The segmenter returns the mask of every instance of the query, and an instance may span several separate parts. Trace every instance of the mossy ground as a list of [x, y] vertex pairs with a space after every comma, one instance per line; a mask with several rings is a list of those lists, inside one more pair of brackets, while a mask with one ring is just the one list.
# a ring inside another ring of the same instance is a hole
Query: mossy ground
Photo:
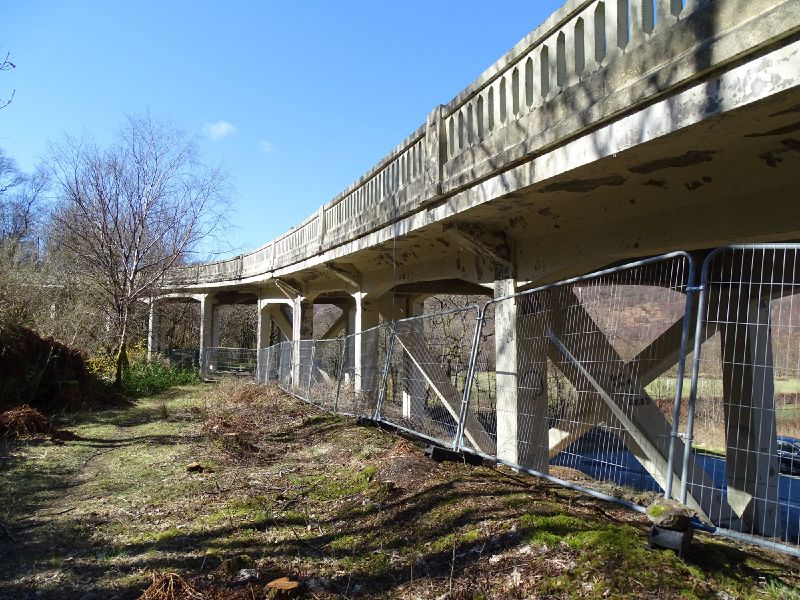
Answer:
[[[740, 547], [698, 534], [687, 559], [647, 548], [647, 524], [640, 515], [505, 469], [429, 462], [415, 444], [379, 429], [358, 427], [353, 420], [325, 414], [272, 388], [228, 397], [205, 386], [191, 386], [140, 401], [134, 407], [62, 417], [59, 424], [74, 431], [81, 439], [61, 445], [38, 441], [7, 443], [0, 456], [0, 598], [37, 598], [137, 598], [155, 570], [180, 572], [202, 586], [228, 590], [231, 597], [263, 598], [263, 584], [272, 578], [286, 575], [303, 581], [308, 597], [489, 598], [573, 597], [600, 598], [791, 598], [800, 580], [798, 560], [750, 547]], [[240, 568], [256, 567], [257, 580], [237, 583]], [[186, 472], [187, 463], [200, 462], [204, 472]]]

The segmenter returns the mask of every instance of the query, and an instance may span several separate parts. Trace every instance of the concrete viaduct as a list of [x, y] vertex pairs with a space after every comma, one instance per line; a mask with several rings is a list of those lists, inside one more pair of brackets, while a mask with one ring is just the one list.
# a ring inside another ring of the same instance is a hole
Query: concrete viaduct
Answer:
[[[296, 227], [254, 251], [228, 260], [176, 269], [164, 284], [162, 299], [192, 299], [201, 303], [201, 352], [215, 345], [215, 307], [229, 302], [258, 305], [260, 348], [268, 345], [270, 327], [278, 327], [289, 341], [357, 333], [385, 321], [418, 313], [426, 294], [477, 294], [498, 297], [627, 261], [677, 250], [698, 251], [733, 243], [793, 241], [800, 235], [800, 0], [570, 0], [448, 103], [434, 108], [422, 125], [362, 177]], [[499, 373], [501, 363], [512, 372], [517, 351], [514, 311], [496, 317]], [[338, 304], [345, 312], [329, 331], [314, 330], [313, 304]], [[354, 353], [361, 373], [376, 369], [373, 349], [358, 347]], [[649, 440], [663, 424], [646, 420], [633, 425]], [[641, 443], [647, 462], [663, 461], [664, 455]], [[720, 500], [708, 497], [693, 502], [708, 514]], [[496, 403], [515, 406], [516, 397], [498, 398]], [[551, 445], [564, 443], [551, 429]], [[518, 448], [506, 448], [516, 463]]]

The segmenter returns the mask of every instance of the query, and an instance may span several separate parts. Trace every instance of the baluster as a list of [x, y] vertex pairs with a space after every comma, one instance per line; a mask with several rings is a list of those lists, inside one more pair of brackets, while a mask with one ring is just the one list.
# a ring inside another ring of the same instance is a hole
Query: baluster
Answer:
[[[671, 26], [676, 22], [681, 10], [682, 6], [681, 0], [657, 0], [655, 31], [659, 32]], [[676, 1], [677, 3], [677, 13], [676, 10]]]
[[592, 20], [587, 20], [587, 17], [591, 17], [590, 11], [585, 11], [581, 17], [576, 20], [574, 31], [574, 42], [575, 72], [578, 79], [582, 78], [585, 74], [591, 71], [590, 64], [593, 59], [594, 49], [594, 39], [592, 35], [594, 29]]
[[487, 97], [487, 124], [488, 132], [491, 134], [498, 125], [499, 121], [498, 104], [496, 100], [497, 92], [496, 92], [498, 84], [494, 82], [489, 89]]
[[447, 157], [452, 158], [456, 155], [455, 141], [455, 137], [454, 124], [455, 118], [452, 114], [451, 116], [447, 118]]
[[606, 50], [603, 62], [603, 66], [607, 65], [613, 61], [627, 46], [628, 38], [628, 5], [627, 0], [605, 0], [605, 46]]
[[515, 67], [512, 71], [511, 82], [511, 106], [513, 115], [512, 120], [520, 115], [520, 76], [519, 69]]
[[498, 99], [499, 115], [498, 122], [500, 126], [505, 125], [508, 119], [507, 83], [505, 75], [499, 81]]
[[630, 5], [630, 43], [634, 48], [646, 40], [653, 31], [655, 16], [653, 12], [653, 0], [631, 0]]
[[[604, 52], [604, 46], [599, 49], [597, 45], [598, 40], [596, 36], [598, 31], [595, 19], [595, 15], [598, 10], [602, 10], [602, 5], [600, 4], [588, 8], [583, 15], [583, 46], [584, 66], [583, 75], [593, 72], [598, 68], [598, 49]], [[602, 41], [604, 45], [604, 26], [600, 33]]]
[[551, 56], [550, 48], [548, 44], [543, 44], [540, 53], [540, 65], [541, 95], [544, 102], [552, 95], [554, 95], [554, 89], [556, 85], [556, 65], [555, 56]]
[[458, 151], [460, 152], [464, 150], [465, 146], [464, 118], [463, 111], [459, 110], [457, 114], [457, 141]]
[[562, 87], [569, 87], [575, 84], [579, 79], [579, 74], [577, 69], [576, 44], [577, 39], [575, 29], [577, 25], [577, 20], [573, 23], [567, 24], [561, 34], [564, 41], [564, 49], [563, 66], [565, 73], [564, 83]]

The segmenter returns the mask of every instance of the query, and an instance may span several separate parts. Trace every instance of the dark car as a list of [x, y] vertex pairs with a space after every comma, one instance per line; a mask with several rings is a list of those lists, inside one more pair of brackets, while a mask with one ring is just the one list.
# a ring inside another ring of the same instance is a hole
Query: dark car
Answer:
[[780, 462], [780, 473], [791, 475], [800, 475], [800, 439], [786, 436], [777, 436], [777, 452]]

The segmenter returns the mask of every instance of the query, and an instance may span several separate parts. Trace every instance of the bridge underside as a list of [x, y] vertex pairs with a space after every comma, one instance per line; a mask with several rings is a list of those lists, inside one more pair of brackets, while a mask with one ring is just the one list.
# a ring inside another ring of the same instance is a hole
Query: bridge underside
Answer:
[[[797, 207], [797, 187], [800, 182], [800, 90], [793, 89], [757, 105], [746, 107], [559, 175], [532, 186], [520, 188], [445, 219], [347, 256], [347, 265], [360, 273], [367, 290], [379, 294], [397, 286], [407, 291], [426, 289], [419, 282], [451, 281], [452, 293], [463, 293], [464, 282], [493, 286], [498, 265], [510, 265], [520, 286], [540, 285], [630, 259], [677, 250], [698, 250], [734, 243], [800, 240], [800, 211]], [[309, 289], [341, 286], [341, 281], [322, 270], [311, 269], [295, 274], [295, 280]], [[536, 159], [528, 167], [535, 172]]]

